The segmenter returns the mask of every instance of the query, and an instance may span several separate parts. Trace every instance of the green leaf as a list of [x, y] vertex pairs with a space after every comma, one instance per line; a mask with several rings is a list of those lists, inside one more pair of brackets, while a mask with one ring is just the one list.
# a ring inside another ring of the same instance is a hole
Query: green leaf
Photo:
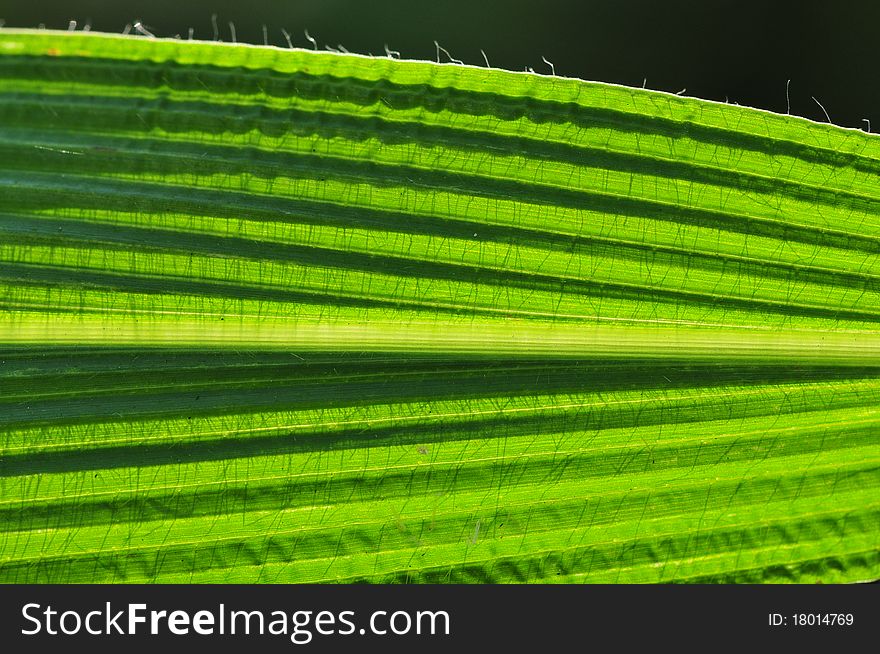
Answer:
[[860, 581], [880, 578], [880, 139], [863, 133], [752, 109], [579, 80], [453, 65], [253, 46], [41, 31], [3, 30], [0, 34], [0, 581], [7, 582], [816, 582]]

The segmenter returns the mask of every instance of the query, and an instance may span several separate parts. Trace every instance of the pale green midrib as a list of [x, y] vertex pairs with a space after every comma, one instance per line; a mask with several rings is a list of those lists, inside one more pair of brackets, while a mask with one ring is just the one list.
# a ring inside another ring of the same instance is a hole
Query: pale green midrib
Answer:
[[176, 347], [195, 346], [300, 349], [304, 351], [381, 351], [396, 352], [421, 351], [498, 354], [513, 356], [605, 357], [690, 358], [698, 360], [776, 362], [787, 364], [800, 361], [844, 365], [880, 365], [880, 333], [856, 333], [767, 330], [759, 328], [648, 327], [589, 325], [571, 326], [524, 323], [515, 327], [502, 323], [449, 323], [371, 324], [349, 325], [312, 323], [232, 321], [218, 322], [150, 319], [132, 320], [60, 316], [48, 318], [0, 315], [0, 341], [10, 344], [35, 344], [39, 343], [96, 345], [111, 339], [118, 345], [158, 344]]
[[[312, 123], [303, 125], [292, 119], [278, 119], [285, 136], [363, 139], [361, 135], [370, 133], [387, 147], [402, 145], [430, 146], [430, 150], [447, 149], [448, 153], [437, 156], [450, 164], [456, 163], [460, 154], [491, 152], [513, 157], [517, 152], [529, 152], [535, 160], [577, 165], [579, 156], [597, 154], [667, 166], [656, 171], [659, 177], [689, 179], [688, 172], [710, 172], [718, 176], [717, 185], [735, 188], [757, 183], [782, 193], [813, 194], [812, 201], [819, 199], [825, 207], [880, 200], [880, 191], [866, 181], [862, 184], [832, 185], [827, 177], [812, 177], [810, 168], [799, 168], [797, 180], [775, 170], [762, 173], [742, 171], [688, 159], [626, 150], [596, 143], [572, 145], [563, 141], [554, 141], [556, 156], [547, 149], [549, 142], [526, 135], [504, 135], [480, 129], [460, 128], [453, 124], [431, 127], [415, 120], [403, 121], [370, 116], [364, 117], [353, 111], [335, 110], [332, 102], [328, 102], [328, 108], [319, 110], [295, 110], [309, 117]], [[47, 133], [63, 133], [95, 137], [134, 136], [142, 131], [152, 113], [158, 114], [164, 124], [174, 124], [176, 119], [188, 117], [188, 130], [168, 131], [156, 125], [150, 133], [170, 142], [207, 144], [206, 139], [217, 138], [217, 133], [206, 126], [193, 125], [193, 116], [201, 115], [218, 121], [223, 134], [223, 143], [238, 143], [253, 149], [252, 139], [248, 135], [258, 133], [265, 144], [256, 148], [265, 152], [298, 152], [282, 138], [267, 136], [264, 132], [270, 123], [269, 117], [238, 116], [235, 112], [248, 106], [221, 102], [206, 103], [199, 111], [177, 106], [180, 102], [162, 97], [154, 109], [143, 106], [155, 96], [132, 97], [129, 93], [108, 106], [108, 97], [83, 96], [77, 99], [77, 111], [85, 112], [85, 119], [59, 128], [57, 118], [44, 124], [31, 114], [8, 125], [20, 124], [19, 129], [38, 126], [44, 139]], [[137, 115], [127, 122], [118, 119], [116, 128], [100, 122], [88, 123], [91, 110], [107, 108], [120, 117]], [[51, 108], [53, 94], [34, 95], [35, 109]], [[0, 111], [21, 102], [21, 96], [0, 94]], [[250, 128], [233, 130], [229, 122], [236, 120], [251, 122]], [[66, 108], [71, 100], [69, 88], [58, 106]], [[527, 180], [531, 178], [524, 170], [519, 179]], [[129, 102], [130, 106], [113, 107], [120, 102]], [[679, 169], [674, 175], [669, 165]]]

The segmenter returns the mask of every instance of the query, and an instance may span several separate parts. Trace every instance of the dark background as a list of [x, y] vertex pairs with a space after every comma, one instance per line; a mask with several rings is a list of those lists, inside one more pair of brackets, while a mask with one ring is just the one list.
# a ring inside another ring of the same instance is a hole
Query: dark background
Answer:
[[791, 113], [822, 121], [826, 118], [812, 96], [821, 101], [835, 124], [864, 128], [863, 118], [872, 119], [874, 131], [880, 131], [880, 2], [748, 0], [257, 0], [0, 0], [0, 17], [11, 27], [67, 28], [70, 19], [99, 31], [121, 32], [126, 24], [140, 19], [156, 36], [186, 35], [191, 26], [197, 38], [213, 39], [211, 15], [217, 13], [221, 40], [230, 40], [229, 20], [234, 22], [238, 40], [262, 43], [262, 24], [268, 25], [270, 44], [285, 45], [281, 27], [291, 32], [295, 46], [310, 47], [302, 32], [306, 27], [322, 47], [342, 45], [354, 52], [384, 54], [384, 43], [408, 58], [435, 58], [435, 39], [457, 59], [483, 66], [482, 48], [493, 66], [521, 70], [529, 65], [539, 72], [549, 72], [542, 55], [554, 63], [558, 74], [640, 87], [646, 77], [648, 88], [673, 92], [685, 89], [688, 96], [731, 102], [781, 112], [786, 112], [786, 81], [790, 79]]

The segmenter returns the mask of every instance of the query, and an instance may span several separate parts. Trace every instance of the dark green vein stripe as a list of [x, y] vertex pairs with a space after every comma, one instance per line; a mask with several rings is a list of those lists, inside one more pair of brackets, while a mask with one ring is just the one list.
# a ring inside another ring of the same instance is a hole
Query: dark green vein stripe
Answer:
[[[161, 91], [193, 91], [210, 93], [213, 97], [227, 95], [286, 99], [297, 98], [369, 106], [382, 102], [399, 112], [418, 109], [431, 113], [446, 111], [467, 116], [490, 116], [499, 121], [512, 121], [525, 118], [534, 123], [564, 122], [582, 130], [600, 125], [618, 130], [654, 134], [672, 139], [687, 137], [742, 150], [794, 157], [811, 163], [850, 166], [871, 174], [880, 173], [880, 158], [871, 149], [868, 156], [777, 138], [763, 138], [759, 135], [699, 123], [699, 116], [692, 114], [688, 121], [640, 114], [611, 108], [544, 100], [533, 97], [514, 97], [487, 91], [478, 93], [448, 86], [440, 87], [428, 83], [403, 85], [385, 79], [374, 81], [331, 75], [315, 75], [301, 70], [239, 69], [170, 61], [150, 62], [99, 58], [10, 56], [2, 64], [4, 77], [89, 84]], [[742, 114], [740, 108], [724, 107], [730, 115]], [[477, 78], [483, 75], [482, 71], [467, 71], [468, 75]], [[326, 56], [321, 63], [334, 61]]]
[[[23, 95], [0, 96], [0, 115], [10, 128], [16, 125], [77, 134], [106, 135], [131, 135], [156, 129], [200, 145], [222, 133], [228, 139], [234, 135], [261, 134], [260, 148], [266, 151], [291, 150], [290, 136], [313, 137], [327, 141], [338, 139], [360, 142], [374, 139], [386, 146], [423, 145], [431, 149], [431, 156], [451, 164], [476, 156], [520, 156], [524, 151], [530, 154], [526, 175], [539, 162], [562, 162], [574, 166], [616, 171], [739, 189], [747, 186], [753, 192], [774, 195], [780, 194], [829, 208], [847, 208], [851, 211], [878, 211], [876, 200], [880, 199], [880, 189], [873, 185], [835, 187], [822, 185], [829, 179], [791, 181], [783, 177], [756, 174], [685, 160], [669, 160], [646, 154], [613, 151], [598, 145], [582, 146], [470, 129], [387, 120], [376, 116], [295, 109], [282, 110], [256, 105], [179, 101], [146, 97], [65, 97], [57, 99], [44, 95]], [[252, 143], [249, 137], [238, 141]]]

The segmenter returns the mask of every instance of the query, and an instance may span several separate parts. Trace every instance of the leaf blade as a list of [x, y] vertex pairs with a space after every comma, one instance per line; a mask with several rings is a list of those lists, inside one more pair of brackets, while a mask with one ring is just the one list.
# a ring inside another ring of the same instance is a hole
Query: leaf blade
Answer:
[[6, 30], [0, 33], [0, 489], [0, 580], [17, 582], [272, 581], [482, 582], [855, 581], [876, 578], [880, 567], [880, 442], [880, 301], [880, 138], [796, 118], [610, 85], [466, 67], [222, 44]]

